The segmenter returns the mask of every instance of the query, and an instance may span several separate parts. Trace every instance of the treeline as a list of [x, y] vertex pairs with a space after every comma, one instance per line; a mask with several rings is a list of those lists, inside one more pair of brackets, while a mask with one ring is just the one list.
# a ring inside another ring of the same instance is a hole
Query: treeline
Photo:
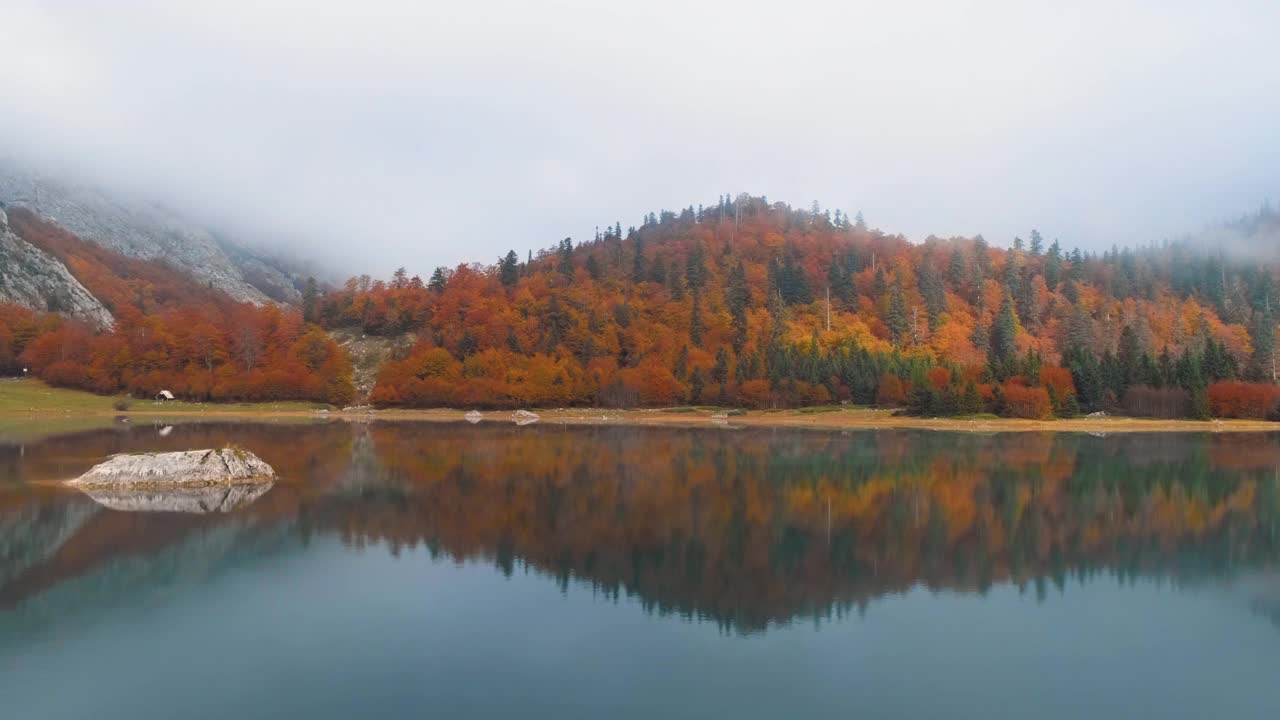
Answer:
[[[1266, 416], [1276, 411], [1265, 402], [1275, 381], [1276, 318], [1272, 306], [1278, 267], [1208, 256], [1185, 242], [1096, 254], [1066, 249], [1034, 231], [1005, 250], [990, 247], [983, 238], [930, 238], [918, 244], [868, 228], [861, 217], [814, 208], [802, 211], [761, 198], [723, 196], [716, 205], [647, 215], [639, 228], [606, 227], [584, 244], [567, 240], [523, 259], [513, 250], [493, 264], [438, 268], [425, 281], [400, 270], [388, 281], [353, 277], [342, 290], [306, 299], [303, 314], [329, 328], [357, 326], [374, 335], [416, 334], [417, 342], [384, 366], [372, 395], [375, 403], [412, 406], [659, 405], [690, 402], [775, 407], [843, 402], [900, 406], [917, 413], [943, 415], [989, 412], [1024, 417], [1064, 416], [1099, 411], [1162, 416]], [[1252, 222], [1280, 229], [1280, 219], [1264, 210]]]
[[352, 370], [349, 355], [316, 325], [305, 323], [298, 309], [239, 303], [182, 272], [156, 262], [127, 258], [87, 242], [21, 208], [10, 211], [10, 224], [26, 240], [59, 258], [114, 315], [113, 327], [105, 329], [14, 306], [0, 306], [0, 374], [18, 374], [24, 369], [52, 384], [103, 393], [125, 392], [146, 398], [165, 388], [185, 399], [221, 401], [308, 400], [344, 404], [353, 399]]

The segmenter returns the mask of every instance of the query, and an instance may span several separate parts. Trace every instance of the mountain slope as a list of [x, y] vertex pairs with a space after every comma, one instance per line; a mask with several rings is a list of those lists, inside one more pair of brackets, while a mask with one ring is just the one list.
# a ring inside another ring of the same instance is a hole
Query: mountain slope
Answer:
[[[346, 353], [319, 328], [305, 322], [299, 309], [272, 303], [239, 302], [213, 285], [162, 261], [133, 258], [82, 239], [22, 206], [7, 212], [0, 252], [5, 292], [0, 297], [0, 374], [27, 372], [52, 384], [106, 393], [130, 392], [146, 398], [165, 388], [184, 398], [203, 400], [267, 400], [304, 399], [346, 404], [352, 396], [350, 362]], [[100, 315], [96, 328], [64, 318], [81, 319], [92, 311]], [[79, 312], [72, 300], [87, 307]]]
[[4, 210], [0, 208], [0, 303], [9, 303], [40, 311], [54, 311], [104, 328], [112, 323], [111, 314], [72, 274], [62, 262], [19, 237], [8, 224], [8, 217]]
[[218, 237], [208, 230], [152, 205], [124, 200], [95, 187], [51, 179], [15, 166], [0, 164], [0, 203], [28, 208], [36, 214], [50, 219], [78, 236], [130, 257], [162, 261], [187, 272], [238, 301], [264, 304], [272, 301], [296, 303], [300, 300], [292, 272], [270, 259]]
[[158, 260], [137, 259], [84, 240], [63, 228], [23, 207], [15, 207], [9, 214], [9, 227], [17, 237], [64, 265], [86, 289], [112, 313], [118, 315], [125, 307], [132, 307], [144, 315], [193, 306], [225, 306], [237, 302], [234, 298], [190, 273]]

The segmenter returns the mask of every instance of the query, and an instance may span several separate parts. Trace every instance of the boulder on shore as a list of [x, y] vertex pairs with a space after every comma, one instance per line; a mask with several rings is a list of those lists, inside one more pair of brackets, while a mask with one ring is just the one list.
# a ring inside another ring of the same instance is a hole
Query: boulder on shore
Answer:
[[236, 448], [226, 448], [219, 450], [208, 450], [139, 454], [118, 454], [95, 466], [78, 478], [68, 481], [69, 485], [82, 488], [93, 487], [109, 487], [114, 489], [172, 487], [198, 487], [266, 483], [273, 481], [276, 475], [274, 469], [251, 452]]
[[464, 418], [468, 423], [477, 424], [483, 420], [483, 415], [478, 411], [472, 410], [465, 413]]
[[513, 422], [518, 426], [522, 426], [535, 423], [540, 419], [540, 416], [528, 410], [521, 409], [513, 412], [512, 417]]

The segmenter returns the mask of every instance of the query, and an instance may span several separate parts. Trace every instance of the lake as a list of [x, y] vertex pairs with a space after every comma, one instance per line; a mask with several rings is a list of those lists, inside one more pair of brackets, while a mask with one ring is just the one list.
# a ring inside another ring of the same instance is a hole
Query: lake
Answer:
[[[0, 716], [8, 718], [334, 718], [407, 717], [704, 718], [804, 717], [1271, 718], [1280, 713], [1280, 434], [1058, 434], [526, 426], [487, 421], [478, 425], [394, 423], [127, 425], [40, 440], [0, 442]], [[266, 492], [204, 512], [177, 512], [160, 497], [122, 509], [49, 483], [78, 475], [113, 452], [215, 448], [231, 442], [252, 450], [276, 467], [282, 478]]]

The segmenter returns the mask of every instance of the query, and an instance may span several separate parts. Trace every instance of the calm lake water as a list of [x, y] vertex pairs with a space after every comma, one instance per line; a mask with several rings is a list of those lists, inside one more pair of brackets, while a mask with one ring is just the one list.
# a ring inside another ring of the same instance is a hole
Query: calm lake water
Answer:
[[[627, 428], [333, 423], [314, 425], [135, 425], [23, 443], [0, 441], [0, 716], [7, 718], [359, 718], [382, 717], [729, 718], [756, 717], [1275, 718], [1280, 712], [1280, 435], [1087, 435]], [[207, 514], [187, 500], [157, 497], [125, 505], [53, 487], [116, 452], [206, 448], [232, 442], [254, 451], [276, 467], [283, 479], [261, 495], [206, 502]]]

